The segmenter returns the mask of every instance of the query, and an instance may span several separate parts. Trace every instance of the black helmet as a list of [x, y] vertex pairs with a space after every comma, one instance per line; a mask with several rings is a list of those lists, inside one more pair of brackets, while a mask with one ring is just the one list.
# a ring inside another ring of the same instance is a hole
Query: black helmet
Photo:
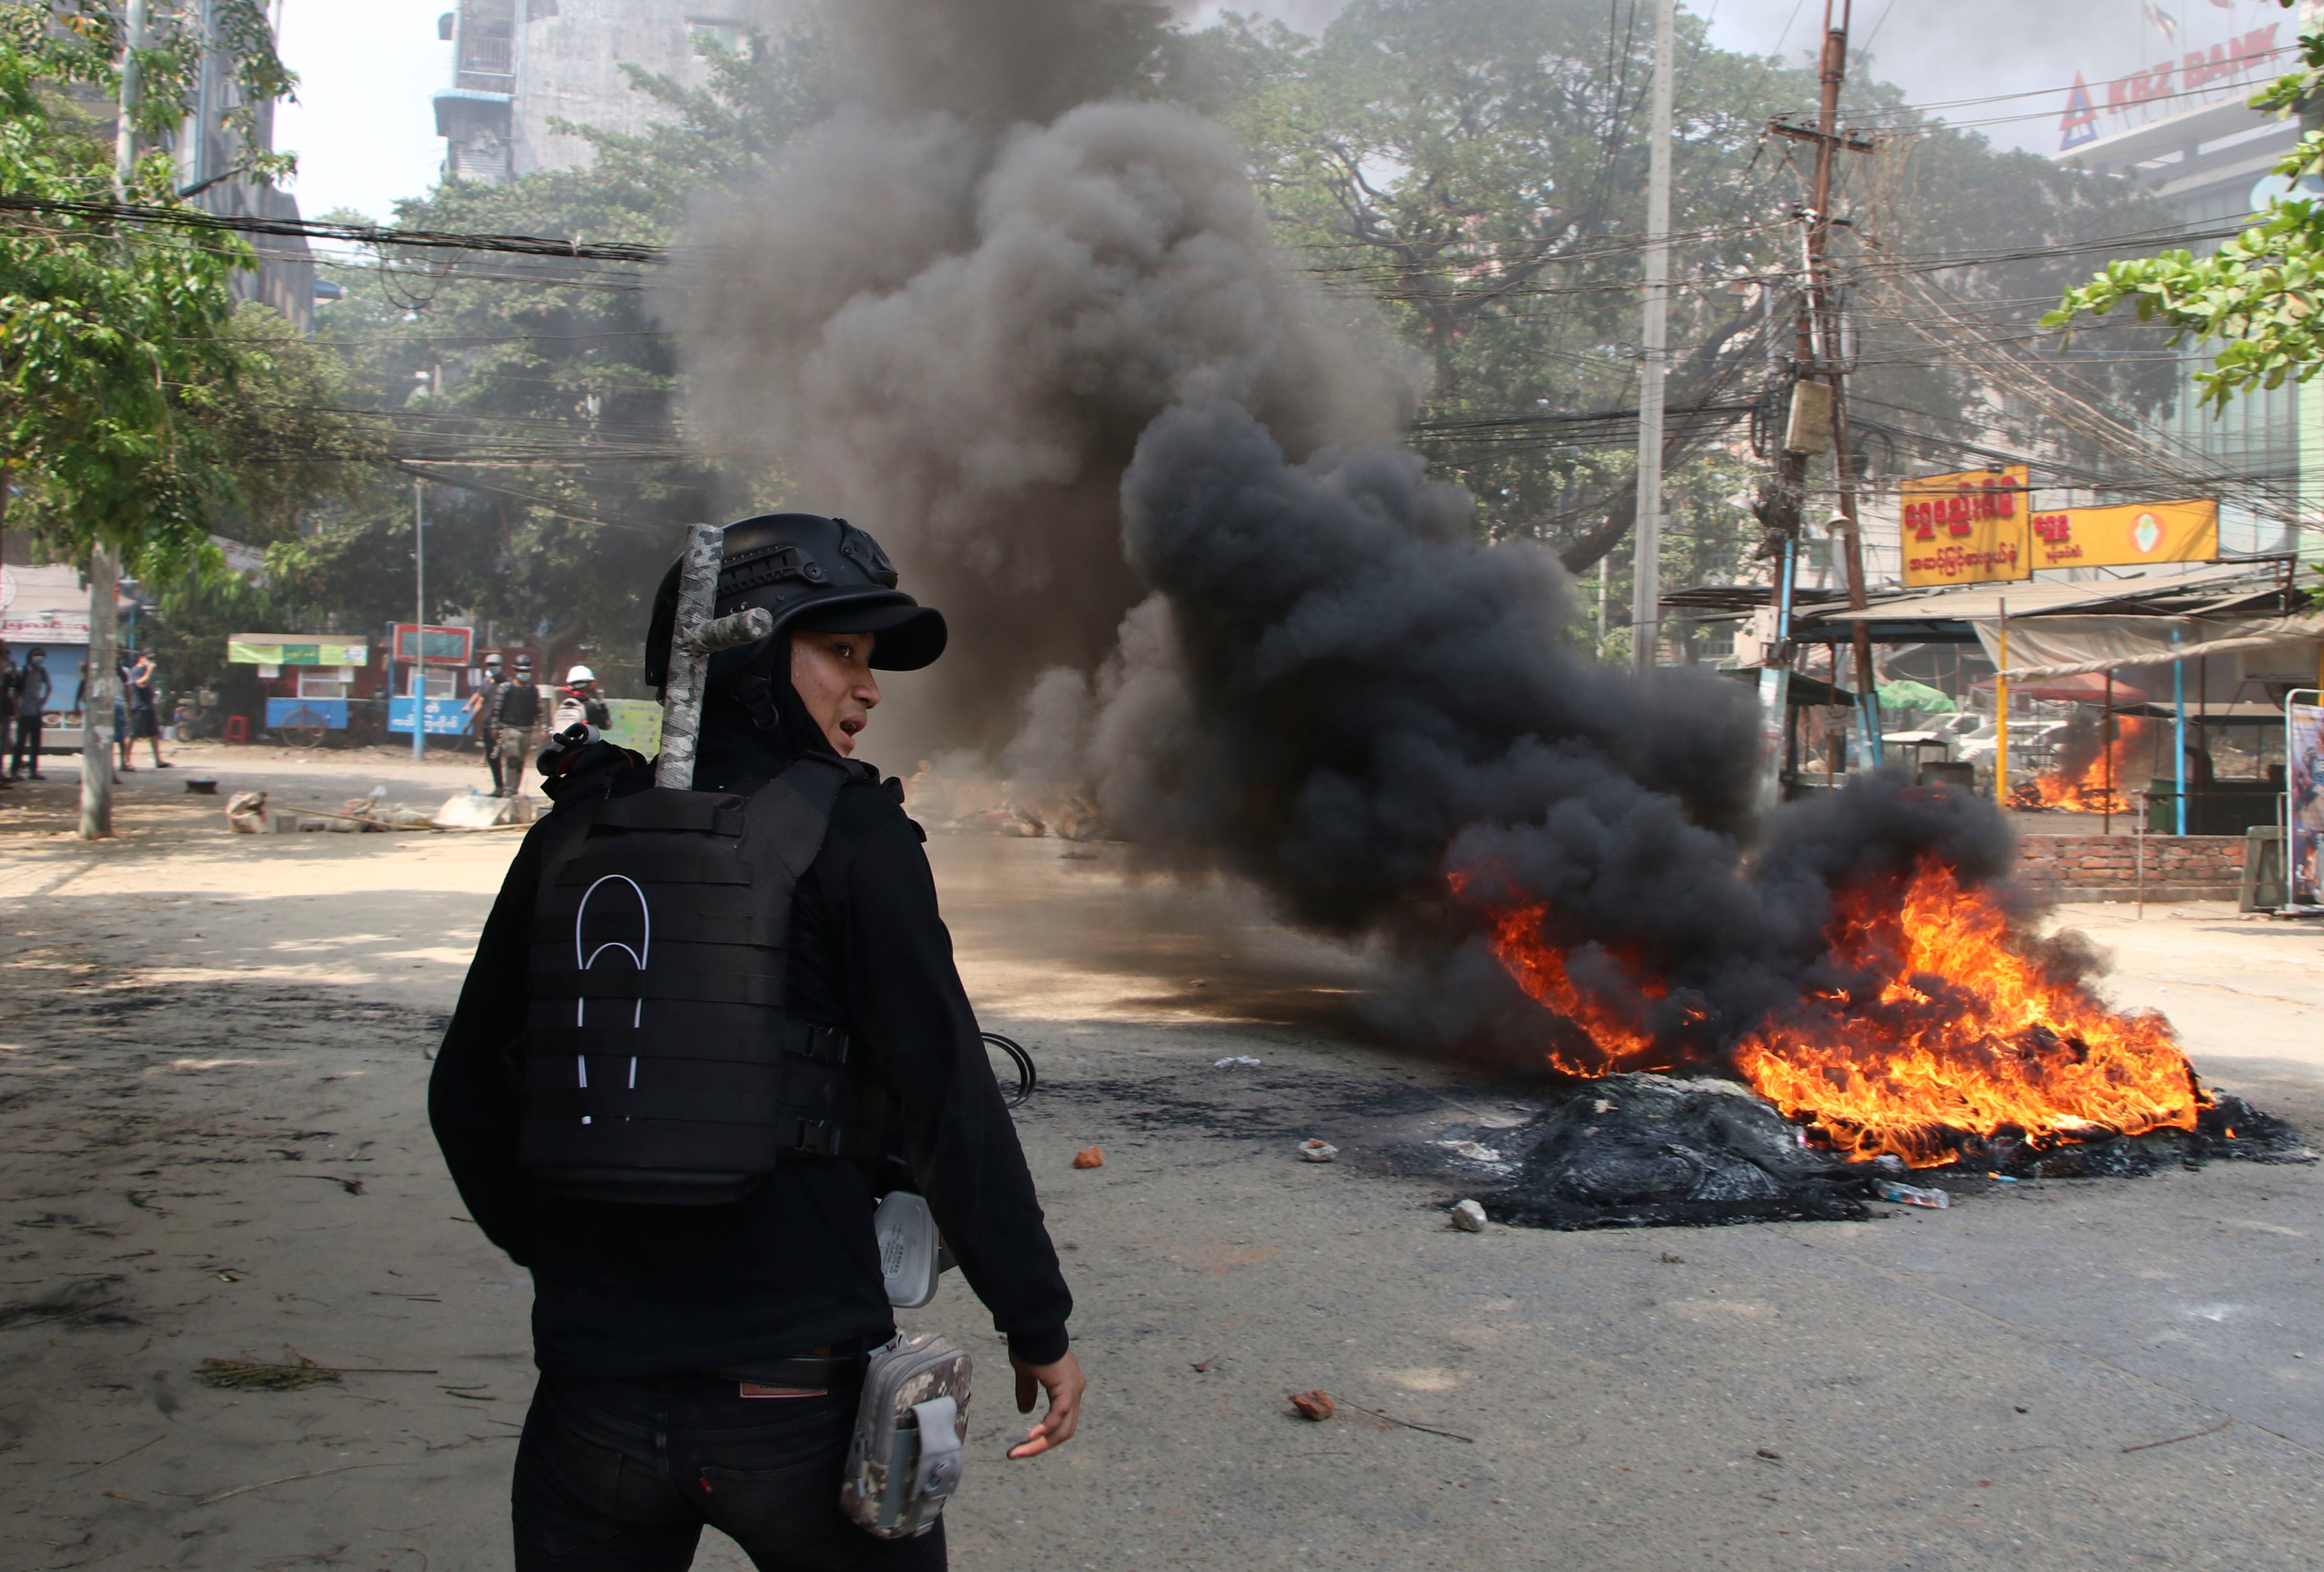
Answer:
[[[757, 516], [726, 526], [714, 615], [723, 616], [752, 606], [764, 607], [774, 615], [773, 640], [793, 630], [877, 634], [871, 666], [884, 670], [916, 670], [935, 661], [946, 647], [947, 629], [942, 614], [897, 589], [897, 570], [872, 536], [844, 520], [798, 512]], [[682, 559], [671, 565], [657, 593], [646, 643], [643, 676], [648, 686], [666, 686]], [[768, 642], [714, 657], [714, 676], [722, 676], [749, 665]]]

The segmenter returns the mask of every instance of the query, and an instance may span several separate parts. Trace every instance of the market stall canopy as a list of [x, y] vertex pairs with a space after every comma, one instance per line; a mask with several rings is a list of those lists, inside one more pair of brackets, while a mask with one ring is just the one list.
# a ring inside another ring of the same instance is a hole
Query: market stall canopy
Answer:
[[338, 635], [243, 633], [228, 635], [227, 660], [230, 663], [249, 663], [265, 666], [309, 666], [348, 667], [367, 665], [370, 656], [365, 641], [349, 641]]
[[[2129, 709], [2149, 703], [2152, 696], [2144, 690], [2097, 672], [2021, 680], [2010, 680], [2011, 697], [2104, 706], [2110, 702], [2116, 709]], [[1978, 680], [1972, 686], [1989, 690], [1995, 687], [1996, 679], [1990, 676]]]
[[1999, 666], [2002, 613], [2007, 612], [2008, 671], [2013, 682], [2169, 663], [2195, 656], [2295, 645], [2324, 639], [2324, 618], [2292, 615], [2291, 560], [2273, 558], [2215, 565], [2181, 573], [2155, 570], [2076, 581], [1987, 585], [1938, 592], [1891, 592], [1874, 596], [1864, 609], [1839, 607], [1800, 614], [1794, 628], [1799, 643], [1837, 643], [1850, 639], [1858, 624], [1868, 624], [1876, 643], [1976, 643]]

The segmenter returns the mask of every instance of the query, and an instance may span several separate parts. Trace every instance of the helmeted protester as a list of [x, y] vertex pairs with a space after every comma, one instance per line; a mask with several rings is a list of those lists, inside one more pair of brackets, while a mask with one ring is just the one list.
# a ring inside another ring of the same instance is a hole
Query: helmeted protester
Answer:
[[[706, 1522], [733, 1537], [761, 1568], [941, 1568], [943, 1501], [958, 1479], [967, 1362], [953, 1355], [938, 1385], [899, 1392], [890, 1373], [922, 1343], [898, 1340], [874, 1212], [910, 1199], [932, 1218], [1008, 1342], [1020, 1412], [1046, 1389], [1048, 1411], [1010, 1456], [1034, 1456], [1073, 1436], [1084, 1382], [1065, 1330], [1072, 1300], [955, 966], [918, 828], [904, 813], [900, 786], [851, 757], [881, 694], [877, 672], [923, 668], [944, 652], [945, 621], [897, 588], [897, 573], [870, 535], [835, 518], [776, 513], [727, 528], [715, 614], [765, 607], [772, 634], [709, 658], [691, 791], [660, 787], [644, 759], [580, 731], [551, 746], [550, 812], [527, 834], [486, 926], [430, 1081], [430, 1119], [471, 1216], [533, 1277], [537, 1389], [514, 1466], [515, 1567], [654, 1571], [687, 1567]], [[678, 596], [676, 567], [658, 599], [643, 662], [649, 684], [668, 682]]]
[[560, 734], [577, 722], [601, 731], [611, 724], [611, 710], [603, 698], [592, 668], [579, 663], [570, 668], [555, 706], [550, 730]]

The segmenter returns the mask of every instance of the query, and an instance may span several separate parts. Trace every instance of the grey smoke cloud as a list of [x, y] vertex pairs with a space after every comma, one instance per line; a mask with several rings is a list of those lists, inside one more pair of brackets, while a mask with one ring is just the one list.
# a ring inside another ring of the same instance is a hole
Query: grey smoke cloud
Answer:
[[[719, 444], [780, 463], [797, 504], [853, 518], [876, 532], [907, 570], [909, 587], [948, 611], [957, 652], [920, 686], [964, 742], [999, 743], [1037, 673], [1054, 664], [1092, 670], [1111, 647], [1118, 619], [1144, 592], [1121, 556], [1117, 488], [1140, 430], [1167, 408], [1221, 397], [1251, 410], [1295, 451], [1389, 437], [1407, 396], [1379, 354], [1326, 310], [1272, 240], [1234, 142], [1221, 128], [1176, 106], [1114, 101], [1074, 106], [1047, 125], [1002, 124], [995, 103], [969, 118], [949, 112], [897, 115], [858, 105], [797, 143], [761, 189], [702, 216], [701, 237], [724, 261], [715, 278], [684, 280], [675, 299], [685, 333], [693, 421]], [[1011, 79], [966, 68], [959, 81]]]

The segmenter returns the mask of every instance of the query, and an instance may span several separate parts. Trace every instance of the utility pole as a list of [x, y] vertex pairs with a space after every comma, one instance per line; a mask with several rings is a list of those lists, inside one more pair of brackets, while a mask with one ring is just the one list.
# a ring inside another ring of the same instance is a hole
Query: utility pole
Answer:
[[[1771, 134], [1814, 144], [1811, 201], [1802, 218], [1804, 275], [1795, 329], [1794, 378], [1791, 415], [1766, 520], [1784, 541], [1777, 599], [1787, 606], [1791, 599], [1810, 458], [1828, 448], [1833, 462], [1840, 504], [1833, 522], [1842, 531], [1850, 608], [1861, 611], [1868, 604], [1858, 513], [1857, 490], [1845, 414], [1841, 315], [1827, 261], [1831, 232], [1834, 162], [1839, 150], [1871, 153], [1873, 143], [1840, 132], [1838, 107], [1844, 81], [1851, 0], [1826, 0], [1817, 126], [1812, 130], [1782, 122], [1770, 125]], [[1853, 630], [1858, 707], [1868, 759], [1880, 761], [1877, 698], [1868, 624], [1858, 619]]]
[[1660, 556], [1663, 514], [1663, 455], [1667, 348], [1670, 203], [1676, 0], [1657, 0], [1650, 126], [1650, 153], [1645, 281], [1632, 616], [1631, 669], [1641, 673], [1656, 664], [1660, 633]]
[[[92, 548], [88, 574], [90, 599], [89, 636], [81, 675], [83, 735], [79, 823], [77, 833], [84, 840], [112, 836], [111, 804], [114, 763], [113, 715], [118, 683], [116, 674], [118, 561], [111, 550], [100, 541]], [[115, 180], [117, 200], [129, 200], [135, 157], [135, 117], [142, 93], [142, 69], [136, 54], [145, 43], [147, 0], [129, 0], [124, 19], [115, 142]]]
[[124, 24], [124, 40], [116, 126], [115, 175], [117, 199], [128, 201], [135, 156], [135, 117], [142, 95], [142, 67], [137, 53], [145, 47], [148, 0], [128, 0]]
[[416, 762], [425, 758], [425, 658], [426, 607], [424, 569], [424, 522], [422, 482], [416, 476], [412, 483], [414, 504], [415, 569], [415, 634], [411, 686], [413, 699], [413, 755]]

